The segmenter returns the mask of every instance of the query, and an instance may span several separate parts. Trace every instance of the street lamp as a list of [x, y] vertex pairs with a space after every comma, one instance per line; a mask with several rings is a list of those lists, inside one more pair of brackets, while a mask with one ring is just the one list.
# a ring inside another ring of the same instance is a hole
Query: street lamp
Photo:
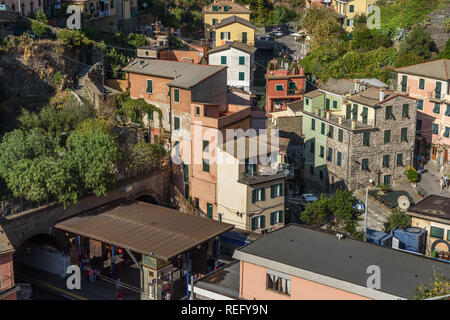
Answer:
[[[366, 190], [365, 201], [365, 206], [364, 223], [364, 242], [368, 241], [367, 240], [367, 222], [368, 204], [368, 192], [369, 188], [367, 185], [365, 189]], [[373, 184], [373, 180], [371, 179], [369, 179], [369, 183], [372, 184]]]

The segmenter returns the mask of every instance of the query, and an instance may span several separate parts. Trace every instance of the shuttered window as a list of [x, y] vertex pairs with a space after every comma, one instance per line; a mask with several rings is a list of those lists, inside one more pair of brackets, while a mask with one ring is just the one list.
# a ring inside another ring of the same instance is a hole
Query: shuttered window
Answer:
[[146, 92], [149, 93], [153, 93], [153, 81], [151, 79], [147, 79], [147, 87]]
[[311, 120], [311, 130], [315, 131], [315, 120], [313, 117]]
[[430, 235], [432, 237], [442, 239], [444, 238], [444, 230], [443, 228], [435, 227], [431, 226]]
[[421, 100], [418, 100], [417, 103], [417, 109], [419, 110], [423, 110], [423, 102], [425, 101]]
[[432, 134], [438, 134], [439, 130], [439, 125], [437, 124], [432, 124]]
[[278, 196], [283, 196], [283, 185], [284, 184], [280, 183], [271, 186], [271, 198], [280, 197]]
[[401, 154], [397, 154], [397, 166], [403, 166], [403, 154], [399, 153]]
[[384, 133], [384, 143], [390, 143], [391, 139], [391, 130], [385, 130]]
[[362, 159], [361, 165], [361, 169], [364, 171], [369, 169], [369, 159], [365, 158], [367, 159]]
[[241, 81], [245, 80], [245, 78], [244, 80], [245, 76], [244, 72], [239, 72], [239, 80]]
[[180, 127], [180, 119], [178, 117], [174, 117], [174, 130], [178, 130]]
[[180, 102], [179, 91], [178, 87], [177, 89], [176, 87], [174, 90], [174, 101], [176, 102]]
[[283, 210], [276, 210], [278, 211], [271, 212], [270, 219], [270, 224], [273, 225], [284, 222], [283, 221]]
[[339, 142], [343, 142], [343, 131], [342, 129], [338, 129], [338, 140]]
[[370, 132], [364, 132], [363, 135], [363, 146], [370, 146]]
[[342, 165], [342, 153], [338, 151], [337, 154], [337, 165], [340, 166]]
[[227, 62], [227, 57], [225, 56], [221, 56], [221, 64], [226, 64]]
[[406, 142], [407, 140], [407, 128], [402, 128], [401, 131], [401, 140], [402, 142]]
[[383, 167], [388, 168], [389, 168], [389, 155], [383, 155]]
[[419, 89], [423, 90], [425, 87], [425, 79], [421, 79], [423, 78], [419, 79]]
[[245, 57], [244, 56], [240, 56], [239, 59], [239, 65], [245, 65]]
[[405, 118], [409, 118], [409, 104], [403, 104], [402, 111], [402, 117]]

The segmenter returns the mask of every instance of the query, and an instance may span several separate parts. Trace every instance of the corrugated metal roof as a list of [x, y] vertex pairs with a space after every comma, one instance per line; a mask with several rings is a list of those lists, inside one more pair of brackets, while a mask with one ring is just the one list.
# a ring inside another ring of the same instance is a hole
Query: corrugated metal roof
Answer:
[[232, 229], [233, 225], [195, 216], [191, 216], [169, 208], [140, 202], [133, 202], [132, 204], [119, 206], [103, 213], [82, 215], [56, 224], [56, 228], [84, 236], [93, 239], [107, 243], [139, 253], [152, 256], [165, 261], [225, 232]]
[[128, 65], [121, 70], [128, 72], [153, 76], [171, 79], [174, 79], [167, 85], [188, 89], [226, 68], [222, 66], [215, 66], [195, 64], [175, 61], [161, 60], [135, 59]]

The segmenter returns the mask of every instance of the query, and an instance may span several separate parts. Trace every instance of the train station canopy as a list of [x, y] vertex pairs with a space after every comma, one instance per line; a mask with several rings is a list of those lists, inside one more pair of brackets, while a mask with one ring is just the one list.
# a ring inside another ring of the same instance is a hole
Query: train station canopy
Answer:
[[232, 225], [197, 216], [188, 215], [169, 208], [142, 202], [134, 202], [130, 204], [124, 204], [102, 213], [88, 213], [57, 223], [55, 228], [69, 232], [126, 249], [162, 260], [167, 261], [171, 258], [187, 251], [227, 231], [234, 229]]

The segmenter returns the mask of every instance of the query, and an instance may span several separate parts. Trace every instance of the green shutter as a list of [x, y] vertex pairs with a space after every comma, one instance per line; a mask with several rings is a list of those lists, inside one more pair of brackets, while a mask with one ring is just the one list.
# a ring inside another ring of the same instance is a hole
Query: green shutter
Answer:
[[275, 196], [275, 189], [276, 185], [273, 185], [269, 188], [271, 188], [271, 198], [274, 198]]
[[178, 117], [174, 117], [174, 130], [178, 130], [180, 127], [180, 119]]
[[207, 203], [207, 217], [211, 219], [213, 218], [213, 205], [211, 203]]
[[147, 81], [147, 91], [145, 92], [149, 93], [153, 93], [153, 81], [149, 79]]
[[179, 96], [179, 90], [180, 89], [176, 88], [174, 90], [174, 100], [175, 102], [179, 102], [180, 101]]
[[281, 183], [280, 186], [280, 196], [283, 196], [283, 191], [284, 193], [283, 187], [283, 183]]
[[275, 223], [275, 216], [276, 212], [271, 212], [270, 217], [270, 225], [274, 225]]
[[370, 132], [364, 132], [363, 135], [363, 146], [370, 146]]
[[391, 135], [391, 131], [389, 130], [385, 130], [384, 133], [384, 143], [389, 143], [391, 138], [390, 139]]
[[245, 77], [245, 73], [243, 72], [239, 72], [239, 80], [242, 81], [246, 79], [244, 79]]
[[242, 41], [243, 43], [247, 43], [247, 32], [242, 32]]
[[260, 216], [260, 226], [261, 228], [265, 228], [265, 216]]
[[265, 201], [266, 200], [265, 196], [265, 192], [266, 194], [265, 188], [261, 188], [262, 191], [260, 192], [262, 192], [261, 197], [261, 201]]
[[148, 112], [148, 120], [154, 120], [153, 116], [153, 112]]
[[240, 56], [239, 59], [239, 63], [240, 65], [244, 65], [245, 63], [245, 57], [244, 56]]
[[279, 210], [278, 213], [278, 223], [283, 223], [284, 217], [283, 218], [284, 213], [283, 215], [283, 210]]
[[255, 203], [256, 201], [256, 194], [257, 190], [252, 190], [252, 203]]
[[226, 64], [227, 63], [227, 59], [226, 58], [228, 57], [224, 56], [221, 56], [221, 64]]
[[425, 79], [420, 79], [419, 82], [419, 89], [424, 89], [425, 85]]
[[343, 131], [344, 130], [340, 129], [338, 131], [338, 140], [339, 142], [343, 142]]
[[408, 118], [409, 116], [409, 104], [403, 104], [402, 115], [404, 118]]
[[252, 231], [256, 229], [256, 218], [252, 218], [251, 221], [251, 229]]
[[407, 140], [407, 128], [402, 128], [401, 131], [401, 141], [403, 142]]

